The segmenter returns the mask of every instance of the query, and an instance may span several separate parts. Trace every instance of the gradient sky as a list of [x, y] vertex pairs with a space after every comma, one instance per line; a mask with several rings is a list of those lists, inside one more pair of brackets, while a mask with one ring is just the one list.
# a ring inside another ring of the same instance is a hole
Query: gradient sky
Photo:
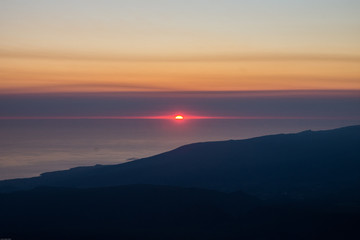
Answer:
[[321, 89], [360, 89], [360, 1], [356, 0], [195, 0], [32, 0], [1, 0], [0, 5], [0, 94], [17, 93], [131, 91], [219, 91]]

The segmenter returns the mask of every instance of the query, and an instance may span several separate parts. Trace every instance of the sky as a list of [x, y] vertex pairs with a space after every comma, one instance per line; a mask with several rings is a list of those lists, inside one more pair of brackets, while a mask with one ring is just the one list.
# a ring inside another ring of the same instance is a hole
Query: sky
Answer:
[[360, 2], [356, 0], [185, 0], [29, 0], [1, 0], [0, 5], [0, 94], [10, 94], [114, 92], [243, 91], [300, 90], [360, 90]]
[[197, 92], [130, 92], [94, 93], [65, 93], [37, 94], [18, 94], [0, 95], [0, 120], [37, 119], [77, 119], [82, 118], [109, 119], [172, 119], [178, 114], [184, 115], [186, 120], [195, 119], [231, 119], [300, 119], [317, 121], [322, 120], [342, 120], [351, 123], [360, 122], [360, 91], [356, 90], [334, 91], [269, 91]]

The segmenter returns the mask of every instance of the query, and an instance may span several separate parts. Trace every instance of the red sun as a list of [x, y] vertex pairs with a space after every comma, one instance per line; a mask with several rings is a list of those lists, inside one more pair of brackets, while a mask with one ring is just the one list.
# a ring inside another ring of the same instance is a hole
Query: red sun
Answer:
[[185, 118], [181, 115], [176, 115], [175, 118], [175, 120], [182, 120]]

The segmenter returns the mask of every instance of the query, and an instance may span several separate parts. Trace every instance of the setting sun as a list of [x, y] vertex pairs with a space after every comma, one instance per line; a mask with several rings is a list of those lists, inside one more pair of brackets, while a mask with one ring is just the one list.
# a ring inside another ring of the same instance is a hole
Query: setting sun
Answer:
[[181, 115], [178, 115], [174, 118], [177, 120], [183, 120], [185, 118]]

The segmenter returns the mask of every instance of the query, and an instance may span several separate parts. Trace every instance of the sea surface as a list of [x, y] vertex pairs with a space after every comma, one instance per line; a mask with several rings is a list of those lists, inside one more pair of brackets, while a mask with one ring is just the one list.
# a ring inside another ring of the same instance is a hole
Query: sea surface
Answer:
[[243, 139], [271, 134], [290, 133], [308, 130], [321, 130], [359, 124], [359, 120], [306, 120], [302, 119], [280, 120], [260, 120], [225, 120], [221, 119], [213, 120], [144, 120], [107, 120], [0, 120], [0, 179], [6, 179], [36, 176], [44, 172], [61, 170], [79, 166], [88, 166], [98, 164], [117, 164], [157, 154], [174, 149], [182, 145], [196, 142], [229, 140], [234, 139]]

